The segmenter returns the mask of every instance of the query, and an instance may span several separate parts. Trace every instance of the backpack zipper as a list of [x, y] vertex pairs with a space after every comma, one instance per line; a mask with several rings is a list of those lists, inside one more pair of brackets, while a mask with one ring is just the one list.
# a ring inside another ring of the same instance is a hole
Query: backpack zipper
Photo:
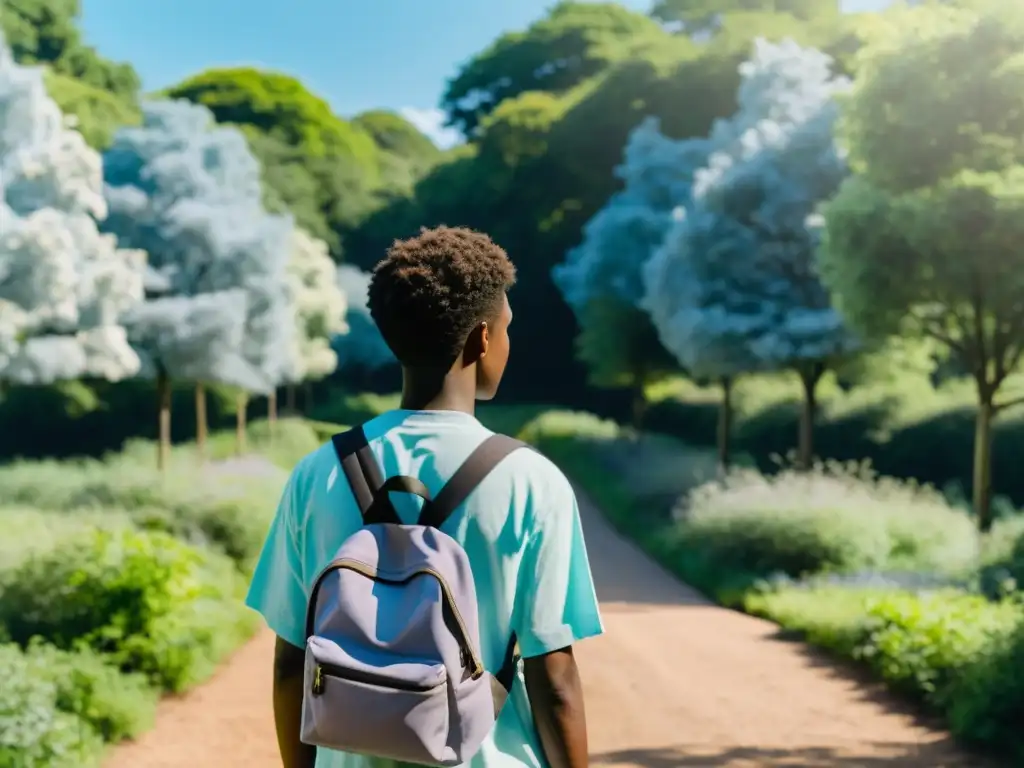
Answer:
[[360, 561], [349, 559], [338, 559], [330, 563], [318, 577], [318, 581], [332, 570], [351, 570], [373, 580], [392, 585], [405, 584], [417, 575], [429, 575], [435, 578], [439, 584], [444, 598], [456, 620], [459, 628], [460, 660], [464, 667], [471, 669], [471, 680], [479, 679], [485, 671], [482, 663], [472, 646], [469, 633], [449, 586], [441, 573], [431, 568], [420, 568], [413, 571], [403, 578], [399, 579], [381, 576], [378, 570]]
[[418, 683], [407, 681], [397, 680], [380, 675], [326, 663], [316, 665], [312, 689], [312, 694], [321, 695], [324, 690], [325, 676], [338, 678], [371, 685], [390, 688], [396, 690], [416, 692], [426, 692], [439, 687], [443, 683]]

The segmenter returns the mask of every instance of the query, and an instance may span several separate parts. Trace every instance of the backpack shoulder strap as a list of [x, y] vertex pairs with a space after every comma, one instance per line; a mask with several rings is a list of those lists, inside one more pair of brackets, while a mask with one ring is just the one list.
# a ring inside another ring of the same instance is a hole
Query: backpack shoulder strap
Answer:
[[[332, 437], [332, 443], [346, 477], [360, 509], [365, 524], [385, 522], [398, 524], [400, 521], [391, 504], [374, 504], [375, 499], [387, 497], [387, 493], [379, 494], [385, 484], [380, 468], [370, 447], [362, 426], [358, 426]], [[406, 490], [401, 487], [387, 490]]]
[[486, 476], [508, 455], [519, 448], [531, 448], [528, 444], [516, 439], [500, 434], [494, 434], [487, 438], [474, 450], [432, 500], [425, 505], [418, 524], [439, 529], [455, 510], [459, 507]]

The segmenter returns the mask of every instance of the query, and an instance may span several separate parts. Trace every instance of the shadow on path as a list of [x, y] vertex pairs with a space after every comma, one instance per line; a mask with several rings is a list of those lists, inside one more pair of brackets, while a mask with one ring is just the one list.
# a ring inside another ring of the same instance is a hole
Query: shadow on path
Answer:
[[[837, 749], [828, 747], [778, 748], [759, 746], [740, 746], [722, 747], [691, 745], [646, 749], [630, 749], [591, 756], [591, 764], [597, 766], [638, 766], [642, 768], [674, 768], [678, 766], [744, 768], [872, 768], [884, 766], [888, 768], [964, 768], [965, 762], [950, 762], [950, 754], [954, 747], [950, 739], [926, 744], [914, 743], [866, 743], [863, 748]], [[979, 768], [995, 768], [991, 764], [980, 760], [975, 765]]]

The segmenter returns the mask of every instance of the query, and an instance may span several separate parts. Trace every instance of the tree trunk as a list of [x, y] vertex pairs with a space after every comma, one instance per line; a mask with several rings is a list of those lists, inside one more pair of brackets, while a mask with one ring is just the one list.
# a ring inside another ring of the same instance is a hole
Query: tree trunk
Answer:
[[268, 438], [272, 444], [275, 436], [278, 413], [277, 400], [277, 391], [275, 387], [267, 396], [267, 406]]
[[285, 409], [288, 414], [292, 416], [298, 416], [297, 401], [297, 386], [293, 383], [286, 384], [286, 398]]
[[825, 366], [820, 363], [813, 363], [799, 370], [803, 391], [803, 405], [800, 418], [797, 460], [797, 468], [804, 470], [810, 470], [813, 460], [813, 454], [814, 426], [817, 412], [816, 393], [816, 387], [825, 370]]
[[166, 372], [160, 371], [157, 377], [158, 419], [158, 444], [157, 463], [158, 469], [162, 471], [166, 469], [169, 461], [170, 445], [171, 438], [170, 434], [171, 420], [171, 391], [170, 382]]
[[200, 459], [205, 461], [206, 455], [206, 451], [208, 431], [207, 402], [205, 386], [202, 382], [196, 382], [195, 387], [196, 443], [197, 452]]
[[240, 456], [244, 455], [246, 448], [246, 411], [248, 400], [248, 394], [240, 389], [236, 396], [236, 454]]
[[719, 467], [723, 471], [729, 468], [731, 461], [731, 444], [733, 412], [732, 395], [733, 380], [729, 377], [723, 377], [720, 382], [722, 389], [722, 398], [718, 412], [717, 443]]
[[991, 397], [982, 397], [977, 410], [974, 450], [972, 503], [980, 532], [989, 532], [993, 523], [991, 512], [991, 469], [992, 447], [992, 425], [995, 412]]

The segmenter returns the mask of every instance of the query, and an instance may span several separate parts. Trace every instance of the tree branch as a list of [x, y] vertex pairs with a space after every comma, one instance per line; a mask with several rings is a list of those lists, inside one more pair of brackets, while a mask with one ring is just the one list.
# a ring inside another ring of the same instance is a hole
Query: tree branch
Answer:
[[1018, 405], [1024, 404], [1024, 396], [1019, 396], [1021, 397], [1012, 398], [1006, 401], [999, 403], [993, 403], [993, 413], [997, 414], [1009, 409]]

